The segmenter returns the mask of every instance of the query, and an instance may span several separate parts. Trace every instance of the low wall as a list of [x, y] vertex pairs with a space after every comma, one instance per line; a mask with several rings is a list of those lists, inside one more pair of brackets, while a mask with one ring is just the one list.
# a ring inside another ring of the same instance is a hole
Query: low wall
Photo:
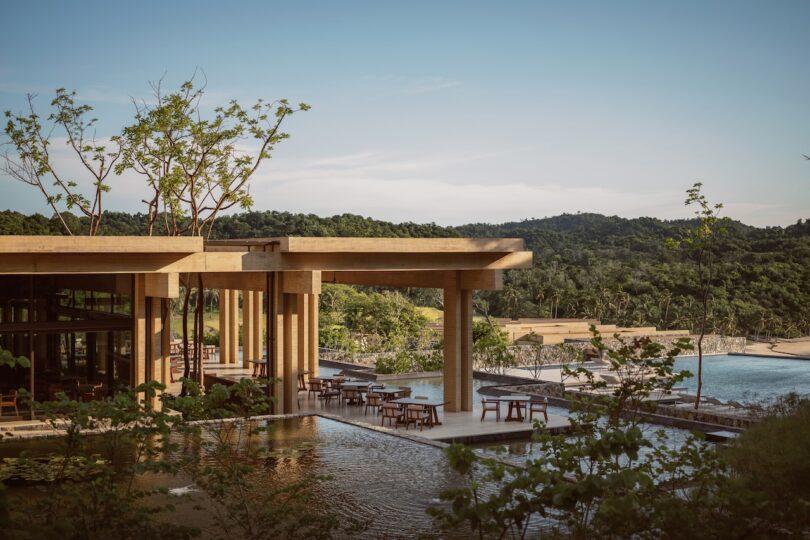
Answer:
[[[720, 414], [710, 410], [675, 407], [670, 405], [658, 404], [654, 412], [636, 411], [637, 415], [652, 423], [685, 429], [709, 432], [725, 429], [740, 431], [758, 422], [755, 418]], [[497, 386], [483, 389], [482, 393], [487, 394], [499, 395], [511, 393], [542, 395], [548, 397], [550, 404], [569, 408], [571, 404], [570, 398], [564, 397], [562, 384], [554, 383], [546, 383], [528, 384], [524, 384]]]
[[[517, 366], [567, 364], [581, 359], [584, 351], [594, 348], [588, 339], [567, 341], [564, 346], [550, 345], [539, 347], [532, 345], [517, 345], [511, 349], [516, 358]], [[745, 352], [746, 339], [742, 337], [733, 337], [717, 335], [706, 335], [703, 341], [703, 354], [717, 354], [740, 353]], [[675, 342], [684, 337], [689, 337], [696, 349], [691, 351], [684, 351], [681, 356], [692, 356], [697, 354], [696, 347], [698, 335], [688, 336], [655, 336], [654, 340], [663, 345], [668, 349], [674, 346]], [[602, 340], [605, 346], [610, 349], [620, 348], [621, 344], [619, 340], [611, 336], [602, 336]]]

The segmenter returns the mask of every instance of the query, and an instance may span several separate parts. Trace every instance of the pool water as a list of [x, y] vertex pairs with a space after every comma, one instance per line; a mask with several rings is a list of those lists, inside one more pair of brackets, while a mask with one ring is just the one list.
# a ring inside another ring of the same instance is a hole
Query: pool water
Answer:
[[[260, 436], [271, 457], [260, 461], [256, 470], [260, 477], [260, 485], [269, 489], [316, 476], [327, 476], [314, 487], [314, 501], [320, 509], [336, 515], [341, 525], [355, 519], [367, 528], [355, 538], [396, 538], [437, 537], [432, 520], [425, 510], [430, 506], [444, 507], [438, 496], [443, 490], [460, 485], [461, 478], [450, 470], [443, 452], [439, 448], [321, 417], [310, 416], [272, 421], [272, 430]], [[165, 488], [176, 494], [186, 494], [187, 499], [171, 495], [158, 495], [157, 504], [171, 503], [175, 509], [163, 518], [180, 523], [193, 523], [203, 529], [203, 538], [218, 536], [213, 511], [207, 498], [182, 473], [175, 476], [147, 475], [139, 479], [138, 486], [146, 488]], [[34, 455], [53, 451], [54, 440], [11, 441], [0, 445], [0, 457], [17, 456], [22, 450]], [[8, 496], [13, 505], [14, 496], [27, 497], [42, 493], [39, 487], [9, 487]], [[458, 534], [441, 533], [442, 538], [467, 538], [470, 531], [458, 531]], [[196, 449], [193, 438], [180, 443]]]
[[[710, 355], [703, 358], [703, 394], [713, 396], [722, 400], [735, 400], [741, 402], [748, 402], [766, 400], [792, 392], [803, 394], [810, 394], [810, 361], [765, 357], [729, 355]], [[683, 357], [675, 360], [675, 371], [689, 370], [694, 376], [677, 385], [688, 388], [691, 393], [696, 392], [698, 361], [697, 357]]]

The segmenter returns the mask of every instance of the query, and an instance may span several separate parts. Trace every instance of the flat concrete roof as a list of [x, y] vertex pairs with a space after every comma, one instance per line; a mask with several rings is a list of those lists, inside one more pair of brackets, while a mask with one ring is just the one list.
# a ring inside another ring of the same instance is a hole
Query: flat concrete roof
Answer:
[[[0, 274], [93, 274], [116, 273], [220, 273], [314, 271], [348, 272], [401, 271], [497, 271], [514, 268], [529, 268], [532, 262], [532, 253], [524, 250], [523, 239], [474, 238], [367, 238], [301, 237], [256, 238], [204, 241], [202, 237], [86, 236], [10, 236], [0, 236]], [[357, 276], [343, 275], [343, 279], [356, 281]]]

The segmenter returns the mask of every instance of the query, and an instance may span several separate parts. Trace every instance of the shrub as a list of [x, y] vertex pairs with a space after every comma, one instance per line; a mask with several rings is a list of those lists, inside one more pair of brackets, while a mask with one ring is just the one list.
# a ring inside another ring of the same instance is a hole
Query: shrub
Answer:
[[215, 330], [210, 330], [205, 333], [203, 337], [203, 341], [205, 345], [212, 345], [219, 346], [219, 339], [220, 335], [219, 331]]
[[441, 371], [443, 368], [443, 352], [440, 348], [426, 353], [415, 353], [415, 358], [418, 370], [423, 372], [436, 371]]
[[412, 365], [411, 358], [407, 351], [403, 351], [393, 355], [380, 355], [376, 361], [375, 372], [381, 374], [385, 374], [406, 373], [412, 371]]

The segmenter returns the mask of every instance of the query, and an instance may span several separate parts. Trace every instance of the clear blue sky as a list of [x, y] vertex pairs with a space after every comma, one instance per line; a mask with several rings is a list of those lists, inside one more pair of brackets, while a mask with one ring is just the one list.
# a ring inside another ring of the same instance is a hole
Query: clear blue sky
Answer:
[[[477, 221], [500, 222], [583, 210], [628, 216], [687, 217], [683, 192], [696, 181], [703, 181], [709, 198], [726, 203], [726, 214], [755, 225], [785, 225], [810, 215], [810, 145], [810, 1], [471, 2], [296, 1], [292, 2], [88, 2], [70, 2], [7, 1], [0, 8], [0, 109], [23, 110], [25, 92], [39, 92], [42, 106], [58, 86], [73, 89], [97, 110], [102, 135], [109, 135], [131, 118], [130, 96], [148, 96], [148, 83], [165, 75], [165, 84], [177, 85], [199, 67], [206, 72], [211, 106], [228, 100], [283, 97], [312, 104], [312, 111], [293, 117], [287, 127], [292, 136], [262, 168], [252, 188], [257, 208], [331, 214], [351, 212], [382, 219], [453, 224]], [[48, 213], [37, 193], [8, 179], [0, 179], [0, 207]], [[141, 180], [119, 179], [109, 199], [110, 209], [143, 210]]]

